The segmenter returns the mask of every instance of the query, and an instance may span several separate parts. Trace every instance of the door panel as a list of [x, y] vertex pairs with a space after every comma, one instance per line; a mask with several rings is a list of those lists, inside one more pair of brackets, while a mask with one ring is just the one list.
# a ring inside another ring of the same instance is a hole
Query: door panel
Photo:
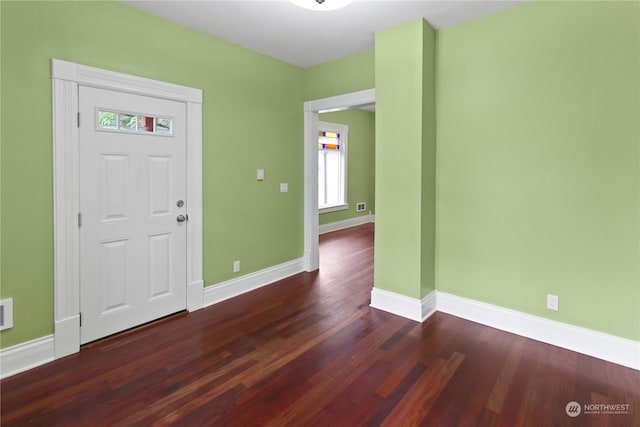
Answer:
[[125, 155], [111, 155], [103, 154], [100, 156], [101, 185], [100, 194], [102, 195], [101, 206], [102, 216], [101, 221], [127, 220], [128, 197], [129, 179], [128, 181], [129, 157]]
[[148, 156], [149, 178], [149, 216], [169, 215], [171, 212], [170, 184], [171, 182], [172, 158], [167, 156]]
[[[81, 116], [80, 139], [80, 209], [83, 223], [80, 227], [81, 343], [86, 343], [181, 310], [186, 308], [186, 222], [177, 222], [176, 217], [187, 213], [186, 186], [186, 105], [182, 103], [92, 88], [79, 87], [79, 103]], [[171, 119], [170, 135], [165, 129], [155, 130], [154, 118]], [[102, 122], [105, 112], [121, 113], [113, 120]], [[177, 206], [178, 199], [186, 202], [181, 206]]]
[[171, 290], [170, 283], [172, 258], [171, 241], [171, 234], [166, 233], [158, 235], [149, 236], [149, 283], [150, 287], [149, 298], [150, 300], [168, 295]]
[[129, 291], [130, 281], [128, 277], [128, 273], [129, 267], [127, 250], [129, 244], [128, 240], [115, 240], [117, 241], [102, 242], [101, 247], [102, 267], [100, 277], [99, 289], [103, 291], [103, 297], [101, 302], [100, 313], [102, 315], [128, 308], [129, 308]]

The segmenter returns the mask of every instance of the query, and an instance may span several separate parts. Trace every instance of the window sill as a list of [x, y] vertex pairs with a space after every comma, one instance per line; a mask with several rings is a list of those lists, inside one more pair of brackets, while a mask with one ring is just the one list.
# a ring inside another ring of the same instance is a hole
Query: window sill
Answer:
[[332, 212], [343, 210], [347, 210], [350, 206], [347, 204], [339, 204], [341, 205], [330, 206], [322, 208], [319, 208], [319, 214], [327, 213]]

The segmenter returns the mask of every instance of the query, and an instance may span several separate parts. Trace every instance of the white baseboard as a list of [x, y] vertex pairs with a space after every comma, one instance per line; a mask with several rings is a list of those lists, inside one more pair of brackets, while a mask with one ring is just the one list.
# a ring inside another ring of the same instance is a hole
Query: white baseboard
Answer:
[[0, 350], [0, 378], [4, 378], [36, 367], [54, 360], [54, 339], [52, 334], [44, 337], [25, 342], [11, 347]]
[[[79, 348], [79, 315], [55, 323], [55, 335], [50, 335], [0, 350], [0, 379], [31, 369], [72, 353], [76, 353]], [[211, 287], [203, 288], [202, 282], [194, 282], [187, 288], [187, 299], [189, 312], [214, 304], [250, 291], [304, 271], [304, 263], [302, 258], [295, 260], [227, 281]]]
[[436, 296], [435, 291], [431, 292], [421, 300], [380, 289], [373, 287], [371, 294], [371, 307], [410, 319], [415, 321], [422, 322], [434, 313], [436, 309]]
[[634, 369], [640, 370], [640, 342], [552, 320], [438, 291], [432, 292], [420, 300], [373, 287], [371, 295], [371, 307], [404, 317], [421, 323], [436, 310], [488, 326], [587, 355]]
[[437, 311], [437, 295], [436, 291], [433, 291], [428, 294], [421, 300], [422, 314], [422, 323], [429, 317]]
[[437, 310], [449, 314], [495, 328], [601, 359], [607, 361], [635, 369], [640, 370], [640, 342], [635, 341], [568, 324], [481, 302], [437, 291]]
[[[420, 300], [373, 287], [371, 295], [371, 307], [416, 321], [422, 322], [432, 315], [436, 310], [498, 329], [574, 351], [634, 369], [640, 370], [640, 342], [627, 339], [584, 328], [465, 298], [438, 291], [433, 291]], [[74, 317], [62, 322], [56, 322], [56, 344], [53, 335], [43, 337], [0, 350], [0, 378], [4, 378], [39, 366], [76, 351], [68, 351], [72, 348], [77, 348], [74, 339], [64, 343], [60, 339], [64, 330], [77, 330], [78, 319]], [[304, 262], [301, 258], [234, 279], [204, 289], [204, 306], [208, 306], [242, 294], [304, 271]]]
[[209, 306], [259, 288], [304, 271], [304, 261], [302, 257], [276, 266], [265, 269], [210, 286], [204, 288], [204, 307]]
[[375, 222], [375, 216], [371, 214], [356, 217], [345, 220], [319, 225], [319, 234], [324, 234], [329, 232], [336, 231], [352, 227]]
[[314, 268], [311, 261], [312, 257], [311, 256], [311, 252], [309, 251], [304, 251], [303, 256], [303, 265], [304, 271], [309, 272], [316, 270], [319, 267]]

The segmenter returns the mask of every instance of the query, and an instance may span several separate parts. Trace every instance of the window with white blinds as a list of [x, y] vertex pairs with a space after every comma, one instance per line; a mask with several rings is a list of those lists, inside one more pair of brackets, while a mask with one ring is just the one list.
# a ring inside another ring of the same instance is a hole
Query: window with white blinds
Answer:
[[347, 201], [347, 154], [348, 126], [332, 123], [320, 122], [318, 129], [318, 186], [319, 208], [320, 212], [326, 212], [348, 208]]

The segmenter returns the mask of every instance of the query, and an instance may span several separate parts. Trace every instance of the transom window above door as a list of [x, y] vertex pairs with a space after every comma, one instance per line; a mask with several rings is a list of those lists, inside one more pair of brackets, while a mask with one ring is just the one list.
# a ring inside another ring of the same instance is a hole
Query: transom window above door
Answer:
[[318, 205], [320, 213], [348, 209], [347, 198], [347, 156], [348, 126], [340, 124], [325, 122], [318, 122]]
[[173, 136], [173, 118], [113, 111], [105, 109], [97, 109], [97, 118], [96, 129], [104, 131], [118, 131], [133, 132], [169, 136]]

